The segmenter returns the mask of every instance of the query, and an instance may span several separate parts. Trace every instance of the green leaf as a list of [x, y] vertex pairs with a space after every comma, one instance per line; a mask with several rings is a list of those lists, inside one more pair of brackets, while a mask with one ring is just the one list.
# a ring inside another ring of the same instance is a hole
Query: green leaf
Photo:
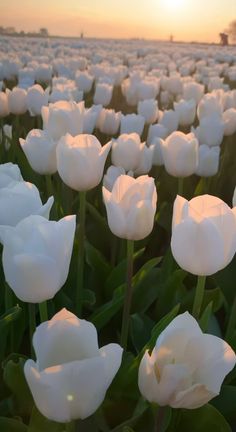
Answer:
[[87, 262], [90, 266], [96, 273], [98, 278], [101, 282], [105, 282], [105, 281], [110, 273], [112, 268], [100, 251], [97, 249], [87, 241], [85, 242], [86, 260]]
[[199, 322], [201, 328], [203, 332], [206, 332], [208, 329], [209, 322], [211, 314], [212, 314], [213, 302], [212, 300], [207, 306], [202, 314], [202, 315]]
[[218, 287], [213, 289], [207, 290], [205, 290], [204, 294], [203, 305], [202, 307], [204, 310], [211, 301], [213, 303], [212, 308], [213, 312], [217, 312], [222, 306], [224, 302], [224, 297], [222, 292], [220, 288]]
[[0, 417], [0, 430], [3, 432], [28, 432], [28, 429], [26, 425], [19, 421], [9, 418]]
[[25, 360], [21, 356], [13, 360], [11, 359], [4, 364], [3, 369], [3, 377], [6, 384], [13, 394], [14, 398], [15, 408], [18, 414], [30, 414], [33, 405], [33, 401], [32, 396], [26, 381], [24, 374], [24, 366]]
[[223, 385], [221, 389], [220, 395], [215, 398], [211, 401], [211, 404], [217, 409], [228, 419], [232, 421], [236, 422], [236, 388], [235, 386], [227, 385]]
[[64, 432], [65, 429], [63, 424], [54, 422], [49, 420], [42, 415], [37, 409], [38, 408], [34, 407], [31, 415], [29, 427], [27, 432]]
[[[124, 283], [125, 283], [126, 277], [126, 271], [127, 261], [128, 260], [124, 259], [123, 260], [119, 262], [115, 268], [111, 271], [106, 281], [105, 286], [107, 292], [112, 291], [116, 288]], [[145, 249], [143, 248], [138, 251], [134, 253], [133, 257], [134, 261], [140, 257], [143, 253]]]
[[172, 429], [173, 431], [186, 432], [232, 432], [229, 425], [223, 416], [216, 408], [209, 404], [208, 404], [198, 409], [190, 410], [182, 410], [181, 413], [180, 419], [178, 423], [177, 428]]
[[94, 291], [93, 291], [89, 289], [85, 289], [84, 291], [83, 289], [83, 303], [88, 305], [91, 306], [95, 305], [96, 301], [96, 297]]
[[[90, 316], [89, 320], [96, 326], [98, 330], [104, 327], [110, 320], [121, 308], [123, 304], [124, 299], [124, 295], [126, 284], [123, 284], [117, 288], [114, 292], [113, 298], [108, 302], [103, 305], [99, 308]], [[133, 293], [133, 297], [135, 297], [136, 289], [141, 282], [148, 274], [154, 266], [156, 266], [159, 261], [159, 258], [154, 258], [149, 261], [143, 265], [139, 271], [134, 275], [132, 279]]]
[[147, 315], [143, 314], [134, 314], [131, 316], [130, 325], [130, 333], [133, 344], [138, 354], [143, 347], [147, 342], [149, 340], [154, 323]]
[[17, 305], [18, 306], [13, 307], [4, 313], [0, 318], [0, 331], [1, 331], [12, 322], [18, 319], [22, 311], [22, 309], [21, 307]]

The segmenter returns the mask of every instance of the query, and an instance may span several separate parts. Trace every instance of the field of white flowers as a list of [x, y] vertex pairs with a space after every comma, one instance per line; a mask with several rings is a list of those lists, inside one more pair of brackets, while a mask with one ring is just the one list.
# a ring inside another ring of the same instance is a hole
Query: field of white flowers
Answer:
[[6, 432], [229, 432], [236, 429], [236, 257], [236, 87], [236, 47], [152, 42], [139, 40], [49, 39], [2, 37], [0, 41], [0, 315], [0, 431]]

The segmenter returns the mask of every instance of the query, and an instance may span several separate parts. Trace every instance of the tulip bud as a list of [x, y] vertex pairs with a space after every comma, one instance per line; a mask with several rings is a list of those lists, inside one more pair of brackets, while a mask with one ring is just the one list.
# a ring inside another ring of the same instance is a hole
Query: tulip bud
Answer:
[[101, 132], [108, 135], [116, 135], [120, 126], [121, 112], [115, 112], [114, 110], [102, 109], [98, 119], [98, 126]]
[[112, 144], [112, 142], [107, 143], [103, 148], [95, 136], [86, 134], [81, 134], [74, 137], [67, 133], [65, 136], [61, 138], [57, 146], [56, 151], [58, 172], [64, 183], [73, 189], [79, 191], [87, 191], [97, 186], [102, 179], [104, 167], [107, 156]]
[[221, 270], [229, 264], [235, 254], [236, 248], [236, 221], [234, 213], [222, 200], [216, 197], [208, 195], [203, 195], [191, 199], [189, 202], [180, 196], [177, 196], [174, 205], [172, 227], [172, 232], [171, 247], [173, 255], [180, 267], [189, 272], [196, 275], [203, 276], [211, 275]]
[[175, 111], [171, 110], [166, 110], [168, 111], [164, 111], [164, 112], [159, 120], [159, 123], [164, 126], [167, 130], [168, 131], [168, 135], [172, 133], [178, 129], [179, 119], [178, 115]]
[[0, 238], [3, 245], [3, 267], [6, 281], [19, 299], [25, 302], [38, 303], [45, 301], [54, 297], [54, 296], [64, 284], [68, 275], [73, 245], [75, 230], [75, 216], [68, 216], [57, 222], [48, 220], [40, 216], [33, 215], [25, 218], [14, 227], [6, 226], [0, 226]]
[[198, 165], [198, 142], [192, 133], [188, 134], [177, 131], [172, 133], [165, 141], [161, 140], [163, 158], [166, 171], [171, 175], [177, 177], [186, 177], [191, 175], [195, 172]]
[[204, 405], [220, 393], [222, 383], [226, 375], [234, 368], [236, 361], [236, 355], [230, 346], [223, 340], [218, 337], [208, 334], [203, 334], [196, 320], [187, 312], [185, 312], [174, 319], [158, 337], [154, 348], [151, 355], [146, 351], [141, 361], [139, 369], [138, 383], [140, 391], [145, 398], [150, 402], [154, 402], [161, 406], [169, 405], [173, 408], [195, 409]]
[[49, 89], [45, 91], [44, 90], [41, 86], [37, 84], [29, 88], [26, 97], [26, 101], [28, 109], [32, 117], [33, 116], [41, 115], [41, 110], [43, 106], [47, 106], [48, 104], [49, 93]]
[[222, 119], [217, 115], [212, 115], [210, 116], [201, 118], [199, 126], [195, 129], [193, 128], [191, 129], [197, 138], [200, 144], [204, 144], [210, 146], [220, 146], [223, 140], [224, 132], [224, 123]]
[[182, 100], [178, 103], [174, 102], [174, 107], [175, 111], [178, 115], [179, 121], [179, 125], [184, 127], [186, 126], [190, 126], [194, 121], [196, 113], [196, 104], [194, 100], [184, 101], [186, 100]]
[[136, 133], [141, 136], [143, 132], [145, 121], [145, 120], [142, 115], [132, 114], [122, 115], [124, 114], [121, 115], [121, 120], [120, 133], [123, 134], [127, 134]]
[[84, 108], [84, 103], [82, 102], [78, 104], [74, 102], [63, 101], [59, 101], [53, 104], [50, 103], [48, 107], [43, 105], [42, 109], [43, 127], [52, 138], [55, 141], [59, 139], [67, 133], [69, 133], [74, 136], [78, 134], [82, 133], [83, 126]]
[[27, 110], [27, 106], [26, 99], [27, 92], [23, 89], [18, 87], [14, 87], [12, 91], [8, 90], [7, 91], [8, 96], [9, 108], [10, 112], [16, 115], [24, 114]]
[[18, 165], [8, 162], [10, 163], [0, 164], [0, 189], [6, 187], [11, 183], [14, 182], [18, 182], [23, 181], [20, 170], [18, 166]]
[[139, 240], [143, 239], [150, 234], [153, 228], [154, 220], [156, 209], [157, 195], [154, 180], [153, 178], [146, 176], [141, 176], [135, 179], [127, 175], [120, 175], [117, 179], [110, 193], [104, 186], [103, 189], [103, 197], [107, 212], [108, 222], [110, 229], [116, 236], [130, 240]]
[[223, 113], [224, 131], [224, 135], [227, 136], [233, 135], [236, 131], [236, 109], [234, 108], [230, 108]]
[[140, 136], [136, 133], [132, 133], [128, 134], [124, 134], [120, 135], [118, 139], [113, 140], [112, 149], [112, 163], [116, 166], [124, 167], [125, 171], [129, 171], [129, 170], [133, 171], [138, 168], [141, 162], [143, 155], [145, 143], [141, 143]]
[[153, 123], [157, 120], [158, 116], [158, 107], [157, 100], [153, 99], [146, 99], [148, 100], [140, 101], [138, 104], [138, 114], [144, 117], [145, 121], [145, 123], [149, 124]]
[[213, 176], [218, 173], [219, 164], [220, 148], [219, 146], [209, 147], [206, 145], [200, 145], [199, 148], [199, 159], [198, 166], [196, 172], [196, 174], [202, 177], [208, 177]]
[[97, 83], [96, 86], [94, 96], [94, 104], [100, 104], [104, 106], [110, 105], [108, 104], [110, 103], [112, 96], [113, 88], [114, 87], [106, 83]]
[[21, 138], [19, 139], [21, 147], [25, 154], [27, 158], [30, 165], [34, 171], [40, 174], [53, 174], [57, 171], [56, 154], [56, 150], [57, 142], [52, 139], [45, 131], [37, 129], [32, 129], [28, 134], [25, 140]]

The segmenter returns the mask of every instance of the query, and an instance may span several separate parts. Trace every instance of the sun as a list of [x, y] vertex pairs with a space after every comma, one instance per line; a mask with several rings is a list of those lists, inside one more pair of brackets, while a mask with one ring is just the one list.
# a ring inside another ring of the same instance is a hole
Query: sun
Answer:
[[169, 10], [176, 10], [183, 7], [186, 3], [186, 0], [163, 0], [163, 5]]

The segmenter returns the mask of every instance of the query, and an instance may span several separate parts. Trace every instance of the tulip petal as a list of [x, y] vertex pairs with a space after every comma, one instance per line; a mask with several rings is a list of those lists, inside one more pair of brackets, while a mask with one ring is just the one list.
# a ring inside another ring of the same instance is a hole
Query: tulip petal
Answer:
[[224, 243], [221, 234], [215, 225], [207, 219], [203, 219], [202, 222], [197, 223], [190, 218], [188, 218], [175, 227], [172, 233], [171, 246], [173, 255], [180, 267], [189, 272], [196, 275], [210, 275], [215, 273], [223, 268], [227, 265], [225, 256], [224, 255]]
[[[49, 321], [45, 322], [38, 326], [33, 339], [33, 343], [37, 358], [39, 370], [42, 370], [50, 366], [55, 366], [59, 364], [63, 364], [77, 360], [81, 360], [87, 358], [95, 357], [99, 355], [97, 334], [96, 329], [93, 324], [85, 320], [80, 320], [74, 315], [64, 309], [63, 309]], [[63, 350], [61, 345], [63, 339]]]
[[210, 400], [216, 396], [216, 394], [212, 393], [209, 391], [207, 389], [204, 385], [200, 384], [195, 384], [186, 390], [178, 392], [173, 400], [171, 401], [170, 405], [173, 409], [174, 408], [196, 409], [204, 405], [210, 401]]
[[[194, 375], [194, 381], [201, 383], [212, 393], [219, 394], [222, 383], [225, 377], [233, 368], [236, 362], [236, 357], [234, 352], [230, 346], [223, 340], [215, 336], [207, 334], [204, 334], [199, 337], [196, 337], [190, 340], [186, 348], [185, 355], [186, 361], [191, 364], [192, 364], [195, 369]], [[201, 354], [204, 353], [204, 356]]]
[[58, 278], [57, 263], [51, 257], [37, 254], [28, 254], [24, 253], [16, 255], [11, 259], [10, 259], [4, 248], [3, 255], [3, 263], [5, 278], [9, 285], [20, 300], [33, 303], [39, 303], [48, 299], [53, 298], [57, 291], [59, 290], [60, 286]]

